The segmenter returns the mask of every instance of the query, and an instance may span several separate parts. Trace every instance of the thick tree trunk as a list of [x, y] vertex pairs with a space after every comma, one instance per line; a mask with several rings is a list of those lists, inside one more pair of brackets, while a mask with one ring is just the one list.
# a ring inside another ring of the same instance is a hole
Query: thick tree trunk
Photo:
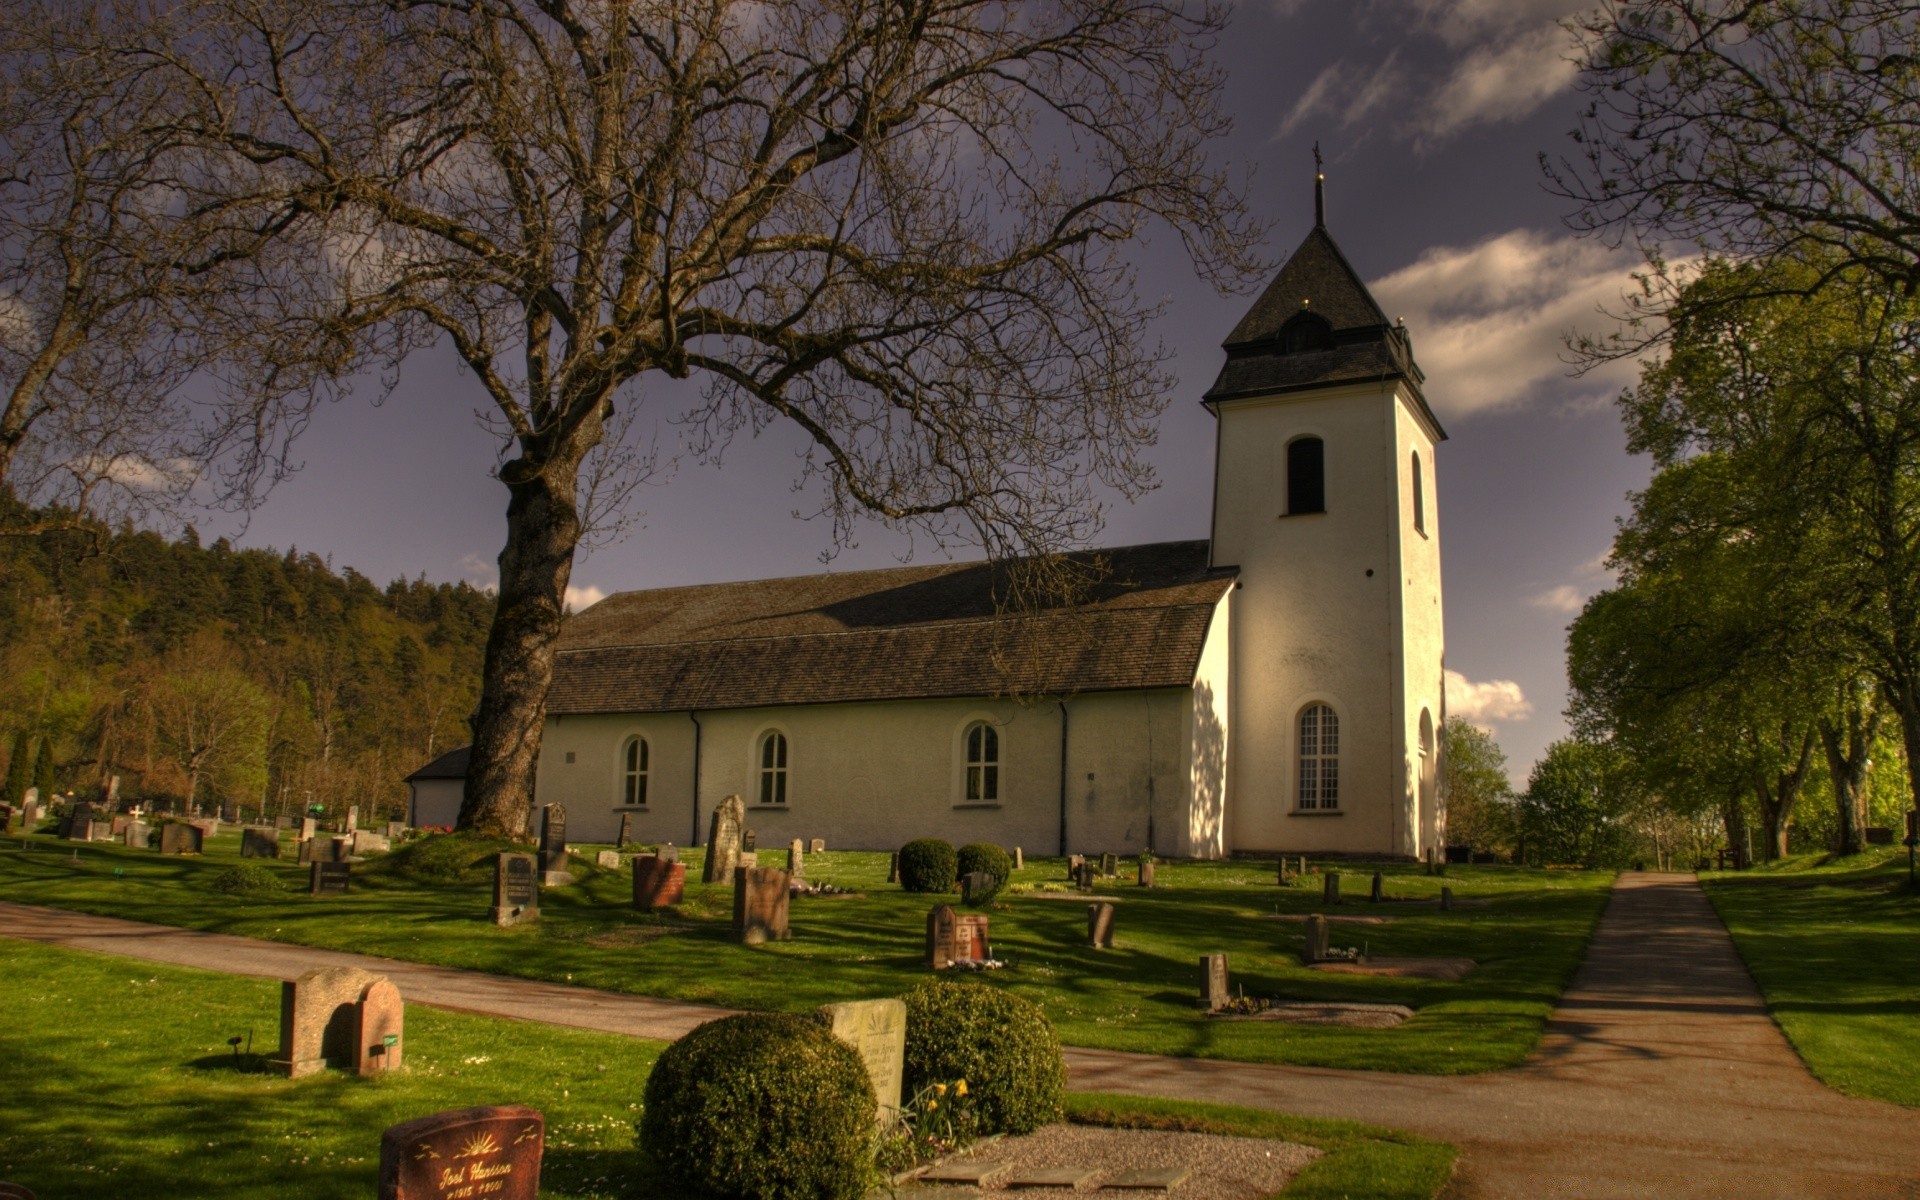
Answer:
[[1809, 764], [1814, 736], [1810, 728], [1804, 735], [1796, 758], [1789, 769], [1775, 772], [1770, 780], [1766, 771], [1755, 771], [1754, 789], [1766, 828], [1766, 854], [1768, 861], [1780, 861], [1789, 854], [1789, 835], [1793, 812], [1801, 791]]
[[1860, 705], [1850, 705], [1846, 713], [1845, 735], [1825, 716], [1819, 720], [1819, 731], [1833, 788], [1837, 822], [1836, 852], [1842, 855], [1860, 854], [1865, 849], [1866, 801], [1866, 777], [1878, 719], [1867, 714]]
[[1727, 842], [1727, 849], [1732, 852], [1736, 867], [1743, 869], [1750, 865], [1747, 846], [1748, 839], [1746, 815], [1738, 793], [1728, 798], [1722, 813]]
[[1895, 691], [1894, 699], [1902, 730], [1903, 745], [1906, 753], [1907, 780], [1912, 809], [1920, 810], [1920, 681], [1909, 680], [1906, 686]]
[[506, 543], [499, 557], [499, 590], [483, 666], [482, 692], [473, 722], [473, 744], [458, 827], [497, 837], [521, 838], [528, 834], [539, 742], [552, 675], [553, 645], [560, 629], [574, 551], [583, 531], [577, 501], [578, 472], [585, 450], [555, 456], [536, 467], [523, 458], [507, 464], [500, 474], [510, 490]]

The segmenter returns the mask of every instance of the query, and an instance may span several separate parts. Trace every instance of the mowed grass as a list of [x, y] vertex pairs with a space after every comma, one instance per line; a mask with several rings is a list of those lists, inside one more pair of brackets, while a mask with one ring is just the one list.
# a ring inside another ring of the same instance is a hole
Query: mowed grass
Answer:
[[[521, 1103], [542, 1110], [548, 1126], [541, 1195], [552, 1200], [678, 1200], [646, 1162], [634, 1132], [646, 1076], [662, 1046], [640, 1040], [408, 1006], [405, 1070], [364, 1080], [336, 1071], [294, 1082], [261, 1070], [258, 1060], [276, 1044], [279, 984], [0, 939], [0, 1010], [6, 1013], [7, 1052], [0, 1060], [0, 1178], [64, 1200], [173, 1196], [207, 1200], [362, 1200], [376, 1189], [380, 1132], [388, 1125], [437, 1111], [480, 1104]], [[1068, 1098], [1072, 1120], [1277, 1138], [1319, 1147], [1325, 1154], [1285, 1190], [1286, 1198], [1365, 1196], [1394, 1200], [1428, 1200], [1446, 1180], [1455, 1154], [1450, 1146], [1359, 1124], [1179, 1102], [1078, 1095]], [[252, 1033], [254, 1058], [235, 1060], [226, 1040]]]
[[[1271, 862], [1163, 863], [1154, 890], [1135, 887], [1129, 862], [1096, 893], [1118, 899], [1116, 946], [1102, 951], [1086, 946], [1086, 901], [1068, 892], [1062, 859], [1030, 860], [1014, 883], [1061, 891], [1007, 896], [990, 911], [993, 951], [1018, 965], [985, 978], [1043, 1006], [1067, 1044], [1174, 1055], [1424, 1073], [1469, 1073], [1511, 1066], [1527, 1056], [1581, 955], [1605, 901], [1608, 873], [1453, 867], [1443, 881], [1410, 866], [1387, 868], [1387, 905], [1366, 902], [1369, 867], [1346, 875], [1343, 914], [1381, 917], [1381, 925], [1334, 925], [1333, 942], [1394, 956], [1465, 956], [1481, 965], [1461, 982], [1338, 975], [1301, 967], [1302, 925], [1275, 918], [1320, 909], [1320, 883], [1281, 889]], [[0, 855], [0, 897], [22, 902], [647, 995], [751, 1009], [807, 1011], [823, 1003], [896, 994], [921, 978], [926, 913], [941, 897], [911, 895], [886, 882], [886, 854], [832, 851], [808, 857], [808, 879], [858, 888], [863, 899], [795, 899], [790, 942], [749, 948], [730, 940], [731, 888], [698, 884], [699, 851], [686, 852], [692, 884], [678, 912], [650, 915], [631, 910], [629, 872], [604, 871], [576, 858], [576, 884], [544, 892], [539, 922], [505, 930], [488, 924], [489, 874], [457, 884], [424, 884], [378, 861], [356, 867], [351, 895], [304, 896], [304, 869], [274, 865], [293, 892], [241, 900], [211, 889], [212, 876], [237, 861], [237, 834], [222, 834], [196, 859], [38, 838], [28, 853], [12, 838]], [[1379, 1031], [1209, 1019], [1197, 1010], [1199, 955], [1229, 953], [1234, 987], [1254, 996], [1407, 1004], [1419, 1014], [1398, 1029]], [[1445, 914], [1433, 903], [1443, 882], [1470, 905]]]
[[1702, 875], [1706, 889], [1782, 1030], [1815, 1075], [1828, 1085], [1849, 1094], [1920, 1107], [1920, 907], [1920, 893], [1909, 887], [1905, 849], [1877, 849], [1856, 857], [1803, 856], [1745, 872]]

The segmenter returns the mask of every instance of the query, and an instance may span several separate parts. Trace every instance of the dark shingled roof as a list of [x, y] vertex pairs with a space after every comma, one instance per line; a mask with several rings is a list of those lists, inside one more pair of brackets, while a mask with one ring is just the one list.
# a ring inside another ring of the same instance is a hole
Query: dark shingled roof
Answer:
[[548, 711], [555, 715], [668, 711], [1009, 694], [1048, 694], [1191, 685], [1215, 606], [1234, 581], [1234, 571], [1209, 569], [1206, 540], [1099, 550], [1111, 569], [1084, 605], [1020, 617], [995, 612], [991, 569], [984, 563], [943, 564], [615, 594], [567, 620], [557, 647]]
[[1283, 325], [1304, 307], [1326, 318], [1337, 332], [1386, 326], [1390, 323], [1324, 227], [1316, 225], [1223, 343], [1229, 348], [1267, 342], [1277, 337]]
[[405, 782], [438, 779], [465, 779], [468, 769], [471, 745], [463, 745], [439, 756], [405, 778]]

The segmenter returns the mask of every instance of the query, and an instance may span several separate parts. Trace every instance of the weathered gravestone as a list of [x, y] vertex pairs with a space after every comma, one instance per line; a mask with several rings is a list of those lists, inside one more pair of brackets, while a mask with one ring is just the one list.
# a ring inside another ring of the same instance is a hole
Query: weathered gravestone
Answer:
[[1024, 869], [1024, 859], [1022, 847], [1017, 846], [1013, 848], [1012, 856], [1013, 862], [1013, 868], [1015, 871]]
[[1151, 858], [1144, 858], [1139, 862], [1138, 877], [1138, 884], [1142, 887], [1155, 887], [1156, 864]]
[[283, 814], [275, 817], [274, 824], [276, 828], [283, 831], [293, 828], [293, 817]]
[[633, 905], [637, 910], [647, 911], [676, 904], [683, 900], [686, 872], [685, 866], [677, 861], [669, 861], [656, 856], [637, 856], [632, 859], [633, 879]]
[[1112, 853], [1103, 853], [1100, 859], [1100, 874], [1104, 877], [1110, 877], [1117, 873], [1117, 856]]
[[1442, 911], [1451, 911], [1454, 906], [1453, 895], [1450, 887], [1442, 886], [1440, 895], [1439, 906]]
[[790, 891], [788, 874], [776, 868], [756, 867], [743, 868], [736, 874], [733, 916], [733, 932], [736, 940], [745, 945], [755, 945], [770, 941], [788, 940]]
[[501, 928], [538, 917], [537, 858], [530, 853], [502, 853], [496, 856], [493, 902], [488, 919]]
[[350, 862], [315, 862], [310, 865], [310, 895], [335, 894], [345, 894], [349, 892], [352, 866]]
[[962, 901], [965, 904], [981, 903], [998, 889], [1002, 881], [992, 873], [981, 871], [975, 871], [962, 876], [959, 882]]
[[358, 1074], [365, 1075], [394, 1071], [403, 1068], [404, 1004], [396, 987], [382, 976], [364, 990], [359, 1006], [353, 1070]]
[[899, 853], [896, 851], [891, 853], [889, 869], [887, 880], [888, 883], [899, 883]]
[[356, 1047], [359, 1038], [361, 1002], [370, 987], [384, 977], [354, 968], [328, 967], [312, 969], [282, 986], [279, 1053], [272, 1066], [293, 1078], [300, 1078], [333, 1067], [348, 1069], [355, 1067], [360, 1057]]
[[172, 822], [162, 827], [161, 840], [161, 854], [167, 855], [201, 854], [204, 840], [201, 830], [196, 826], [182, 822]]
[[390, 852], [391, 842], [387, 837], [364, 830], [356, 829], [349, 837], [349, 854], [358, 855]]
[[359, 812], [358, 805], [348, 807], [344, 826], [342, 832], [350, 834], [358, 830], [359, 824]]
[[111, 818], [110, 827], [110, 838], [119, 839], [124, 836], [126, 828], [135, 818], [127, 814], [116, 814]]
[[404, 837], [408, 827], [404, 821], [388, 821], [385, 836], [391, 841], [398, 840]]
[[703, 883], [731, 882], [738, 864], [744, 819], [744, 802], [737, 793], [725, 798], [712, 814], [705, 861], [702, 875]]
[[97, 819], [89, 823], [85, 840], [92, 842], [102, 842], [111, 841], [113, 837], [111, 822]]
[[1086, 860], [1084, 855], [1072, 854], [1067, 857], [1067, 876], [1069, 880], [1077, 882], [1080, 876], [1080, 869]]
[[1342, 903], [1340, 891], [1340, 878], [1339, 873], [1328, 871], [1323, 878], [1323, 905], [1338, 905]]
[[28, 788], [28, 797], [23, 802], [21, 808], [22, 830], [24, 834], [33, 834], [41, 819], [41, 814], [38, 804], [32, 797], [35, 789]]
[[1305, 921], [1303, 963], [1311, 964], [1326, 961], [1329, 949], [1329, 927], [1326, 917], [1321, 914], [1309, 914]]
[[1096, 903], [1088, 906], [1088, 941], [1091, 948], [1110, 949], [1113, 945], [1113, 934], [1115, 907], [1112, 903]]
[[958, 962], [984, 961], [990, 958], [989, 919], [984, 913], [957, 914], [950, 906], [942, 904], [930, 910], [927, 923], [926, 964], [935, 969], [944, 969]]
[[1376, 871], [1372, 876], [1370, 894], [1370, 901], [1374, 903], [1384, 902], [1384, 878], [1382, 872]]
[[1229, 1000], [1228, 954], [1223, 953], [1200, 956], [1199, 962], [1201, 975], [1200, 1002], [1205, 1011], [1213, 1012], [1225, 1007]]
[[300, 821], [299, 841], [309, 841], [316, 837], [318, 830], [316, 818], [306, 817]]
[[130, 821], [123, 834], [124, 845], [130, 848], [146, 850], [150, 843], [150, 829], [143, 821]]
[[794, 878], [804, 878], [804, 867], [805, 849], [802, 839], [795, 838], [791, 840], [788, 852], [788, 873]]
[[219, 819], [228, 824], [239, 824], [239, 812], [237, 804], [231, 801], [227, 801], [222, 804], [219, 810]]
[[94, 806], [89, 802], [83, 801], [70, 806], [61, 826], [61, 836], [69, 840], [90, 840], [91, 824], [94, 818]]
[[248, 826], [242, 830], [241, 854], [242, 858], [278, 858], [280, 854], [279, 833], [277, 829]]
[[742, 851], [735, 856], [736, 867], [734, 873], [734, 879], [738, 878], [741, 871], [749, 869], [754, 869], [759, 867], [757, 852], [749, 851]]
[[491, 1106], [443, 1112], [386, 1128], [381, 1138], [377, 1200], [537, 1200], [544, 1143], [544, 1118], [539, 1111], [521, 1106]]
[[549, 804], [542, 807], [542, 824], [539, 854], [542, 886], [564, 886], [572, 883], [573, 879], [568, 869], [568, 854], [566, 838], [566, 813], [563, 805]]
[[596, 853], [596, 866], [602, 869], [613, 870], [618, 870], [622, 864], [619, 852], [615, 850], [601, 850]]
[[632, 840], [632, 813], [622, 813], [615, 847], [623, 847], [630, 844]]
[[741, 854], [750, 854], [756, 852], [756, 831], [750, 827], [745, 827], [741, 833]]
[[815, 838], [810, 840], [808, 847], [808, 853], [822, 853], [826, 851], [826, 843], [824, 839]]
[[1091, 862], [1082, 860], [1078, 868], [1078, 888], [1084, 892], [1092, 892], [1095, 882], [1095, 865]]
[[876, 1096], [878, 1125], [890, 1127], [897, 1117], [902, 1101], [906, 1023], [906, 1008], [903, 1001], [896, 999], [878, 999], [825, 1005], [819, 1011], [835, 1038], [855, 1049], [861, 1056]]
[[220, 822], [215, 818], [191, 818], [186, 823], [200, 830], [204, 838], [210, 838], [217, 835], [220, 830]]
[[680, 851], [671, 841], [661, 845], [655, 852], [655, 856], [663, 862], [671, 864], [677, 864], [681, 862]]

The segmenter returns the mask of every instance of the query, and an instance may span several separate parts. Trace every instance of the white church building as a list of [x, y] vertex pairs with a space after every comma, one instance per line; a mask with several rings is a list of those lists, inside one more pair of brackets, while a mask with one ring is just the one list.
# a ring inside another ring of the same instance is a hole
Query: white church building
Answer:
[[625, 814], [638, 841], [698, 844], [719, 801], [739, 793], [763, 848], [822, 837], [832, 849], [891, 849], [916, 836], [1020, 846], [1029, 854], [1153, 851], [1173, 858], [1285, 852], [1421, 857], [1445, 838], [1438, 729], [1444, 717], [1442, 612], [1434, 449], [1445, 436], [1426, 402], [1406, 331], [1388, 320], [1324, 228], [1318, 223], [1225, 341], [1226, 363], [1203, 400], [1218, 423], [1210, 539], [1099, 550], [1107, 576], [1082, 605], [1018, 619], [996, 612], [985, 564], [942, 564], [619, 593], [568, 619], [561, 635], [537, 771], [536, 804], [564, 803], [574, 841], [612, 841]]

